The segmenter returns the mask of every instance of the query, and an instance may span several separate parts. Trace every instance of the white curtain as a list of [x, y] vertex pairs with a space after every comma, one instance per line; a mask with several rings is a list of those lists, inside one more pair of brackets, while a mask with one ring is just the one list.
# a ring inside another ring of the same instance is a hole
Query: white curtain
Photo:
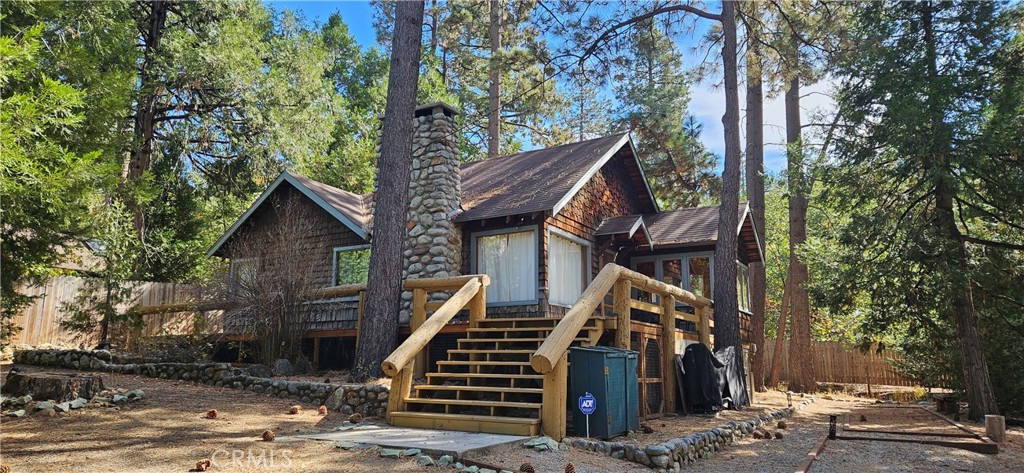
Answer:
[[536, 283], [538, 276], [536, 268], [536, 240], [534, 232], [528, 231], [478, 237], [477, 243], [477, 261], [478, 271], [489, 276], [492, 282], [487, 289], [487, 298], [489, 302], [503, 302], [532, 301], [536, 299]]
[[583, 250], [582, 246], [556, 234], [551, 234], [548, 246], [549, 255], [548, 268], [548, 278], [550, 290], [550, 303], [569, 306], [575, 303], [583, 290]]

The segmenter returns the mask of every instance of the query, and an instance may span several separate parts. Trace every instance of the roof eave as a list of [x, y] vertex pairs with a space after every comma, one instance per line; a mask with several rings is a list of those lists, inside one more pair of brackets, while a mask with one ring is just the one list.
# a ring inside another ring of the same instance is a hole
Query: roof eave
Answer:
[[606, 153], [591, 166], [583, 176], [550, 210], [552, 215], [557, 215], [571, 200], [596, 173], [622, 148], [622, 146], [630, 141], [629, 133], [625, 133]]

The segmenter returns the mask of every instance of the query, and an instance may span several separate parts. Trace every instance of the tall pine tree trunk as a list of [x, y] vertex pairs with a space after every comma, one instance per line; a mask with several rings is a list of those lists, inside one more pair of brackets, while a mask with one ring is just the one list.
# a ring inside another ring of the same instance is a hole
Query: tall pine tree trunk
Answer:
[[767, 383], [769, 387], [774, 387], [778, 386], [780, 382], [784, 342], [786, 338], [787, 326], [787, 314], [790, 308], [791, 293], [789, 284], [790, 278], [788, 271], [784, 283], [782, 303], [777, 326], [773, 355]]
[[[152, 64], [159, 53], [159, 47], [164, 33], [169, 7], [168, 1], [156, 0], [150, 3], [142, 3], [135, 7], [144, 10], [136, 25], [142, 34], [143, 60], [139, 67], [139, 90], [135, 105], [132, 150], [123, 170], [124, 179], [128, 184], [140, 181], [145, 172], [150, 170], [153, 158], [158, 96], [154, 79], [150, 72]], [[137, 237], [142, 241], [145, 236], [145, 214], [139, 203], [130, 198], [129, 207], [133, 212], [133, 225]]]
[[[954, 190], [948, 184], [956, 180], [948, 156], [948, 147], [952, 137], [944, 121], [944, 111], [929, 100], [929, 110], [935, 154], [934, 163], [925, 163], [925, 167], [934, 176], [936, 213], [935, 224], [939, 234], [947, 239], [945, 256], [950, 260], [945, 264], [951, 293], [954, 324], [958, 339], [963, 375], [969, 401], [968, 418], [979, 422], [986, 415], [998, 415], [998, 409], [979, 333], [977, 316], [974, 306], [969, 261], [963, 235], [957, 224], [954, 207]], [[926, 46], [929, 87], [939, 87], [938, 61], [934, 37], [932, 10], [929, 1], [921, 4], [923, 36]], [[934, 91], [932, 95], [941, 95], [940, 91]]]
[[[746, 74], [746, 185], [749, 204], [758, 241], [764, 246], [765, 236], [764, 142], [763, 133], [763, 91], [759, 41], [757, 28], [748, 25], [747, 31], [748, 43]], [[752, 315], [752, 342], [756, 347], [751, 360], [752, 376], [754, 387], [759, 393], [765, 391], [765, 339], [764, 335], [766, 279], [764, 262], [751, 262], [749, 269], [750, 302]]]
[[501, 11], [500, 0], [490, 0], [490, 52], [488, 106], [488, 158], [494, 158], [500, 154], [500, 122], [501, 118], [500, 107], [500, 69], [501, 63], [500, 59], [501, 53]]
[[369, 281], [354, 366], [358, 377], [365, 376], [378, 377], [383, 375], [380, 364], [397, 346], [403, 265], [402, 247], [405, 240], [409, 201], [408, 193], [411, 171], [413, 124], [418, 84], [424, 5], [424, 1], [403, 1], [397, 3], [385, 113], [381, 134], [382, 138], [377, 169], [377, 190], [374, 203]]
[[807, 230], [806, 224], [808, 189], [804, 168], [801, 134], [799, 60], [798, 43], [795, 32], [792, 37], [792, 57], [788, 63], [790, 67], [789, 84], [785, 93], [786, 129], [788, 152], [789, 222], [789, 270], [790, 308], [792, 328], [789, 355], [790, 362], [789, 379], [789, 390], [800, 392], [812, 392], [816, 390], [814, 368], [811, 350], [809, 300], [805, 284], [808, 280], [808, 268], [799, 255], [800, 246], [805, 243]]
[[740, 143], [737, 51], [737, 33], [734, 2], [723, 2], [721, 15], [724, 37], [722, 54], [726, 102], [726, 108], [723, 120], [725, 143], [725, 164], [723, 174], [723, 185], [718, 227], [718, 239], [715, 251], [715, 266], [714, 309], [715, 323], [714, 332], [716, 349], [730, 346], [735, 347], [737, 355], [742, 353], [739, 321], [736, 278], [737, 270], [736, 264], [738, 241], [738, 217], [741, 151]]

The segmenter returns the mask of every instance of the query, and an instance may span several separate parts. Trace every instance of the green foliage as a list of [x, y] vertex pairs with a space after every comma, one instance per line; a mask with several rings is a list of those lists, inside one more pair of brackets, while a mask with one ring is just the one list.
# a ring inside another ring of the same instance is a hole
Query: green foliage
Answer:
[[[963, 384], [960, 360], [948, 356], [962, 351], [953, 332], [954, 295], [970, 288], [981, 331], [984, 351], [1001, 408], [1020, 411], [1015, 402], [1024, 387], [1016, 373], [1022, 369], [1018, 348], [1024, 341], [1019, 313], [1024, 295], [1021, 265], [1024, 177], [1020, 161], [1021, 111], [1020, 51], [1010, 24], [1018, 14], [1003, 3], [871, 3], [857, 10], [844, 53], [836, 58], [833, 70], [841, 79], [835, 161], [823, 174], [826, 202], [833, 213], [845, 216], [837, 227], [834, 252], [820, 263], [833, 270], [822, 272], [820, 302], [835, 311], [862, 310], [862, 330], [869, 336], [889, 339], [910, 361], [906, 371], [930, 383], [941, 375]], [[952, 225], [963, 241], [950, 239]], [[960, 251], [966, 251], [966, 268], [959, 260]], [[935, 27], [924, 33], [929, 16]], [[944, 214], [944, 203], [953, 209]]]
[[10, 320], [30, 300], [16, 291], [20, 283], [37, 281], [54, 272], [52, 268], [69, 247], [72, 253], [80, 248], [78, 242], [88, 231], [87, 202], [95, 196], [106, 170], [98, 160], [98, 153], [81, 154], [71, 151], [69, 143], [73, 142], [83, 122], [84, 93], [48, 75], [39, 63], [43, 48], [41, 24], [0, 36], [0, 147], [4, 156], [0, 163], [0, 195], [4, 201], [0, 208], [0, 268], [0, 299], [4, 300], [0, 318], [0, 347], [6, 346], [15, 329]]
[[696, 207], [704, 197], [717, 196], [721, 191], [721, 180], [716, 174], [717, 157], [705, 148], [699, 139], [702, 126], [692, 117], [686, 115], [689, 99], [689, 79], [684, 72], [681, 55], [673, 40], [668, 37], [660, 24], [653, 21], [640, 22], [629, 37], [629, 46], [619, 62], [619, 73], [615, 78], [617, 96], [622, 103], [621, 114], [617, 120], [619, 127], [631, 130], [636, 140], [637, 150], [643, 161], [654, 192], [664, 208]]

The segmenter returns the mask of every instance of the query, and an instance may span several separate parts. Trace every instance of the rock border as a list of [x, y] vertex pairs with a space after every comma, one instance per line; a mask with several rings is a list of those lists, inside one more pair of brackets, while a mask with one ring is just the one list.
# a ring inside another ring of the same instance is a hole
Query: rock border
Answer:
[[671, 439], [657, 444], [642, 446], [620, 442], [612, 442], [575, 437], [562, 440], [567, 446], [605, 454], [613, 458], [636, 463], [661, 471], [678, 472], [686, 465], [695, 463], [699, 460], [708, 457], [754, 432], [759, 427], [766, 426], [786, 417], [814, 402], [814, 397], [809, 397], [804, 401], [791, 407], [780, 409], [743, 421], [731, 421], [707, 431], [694, 433], [684, 437]]
[[35, 349], [15, 351], [14, 362], [20, 364], [138, 375], [154, 378], [191, 381], [214, 386], [245, 390], [327, 406], [329, 410], [338, 411], [347, 415], [358, 413], [366, 417], [383, 417], [386, 411], [389, 388], [377, 385], [320, 383], [308, 381], [292, 381], [250, 376], [246, 369], [234, 367], [229, 363], [129, 363], [106, 350]]

